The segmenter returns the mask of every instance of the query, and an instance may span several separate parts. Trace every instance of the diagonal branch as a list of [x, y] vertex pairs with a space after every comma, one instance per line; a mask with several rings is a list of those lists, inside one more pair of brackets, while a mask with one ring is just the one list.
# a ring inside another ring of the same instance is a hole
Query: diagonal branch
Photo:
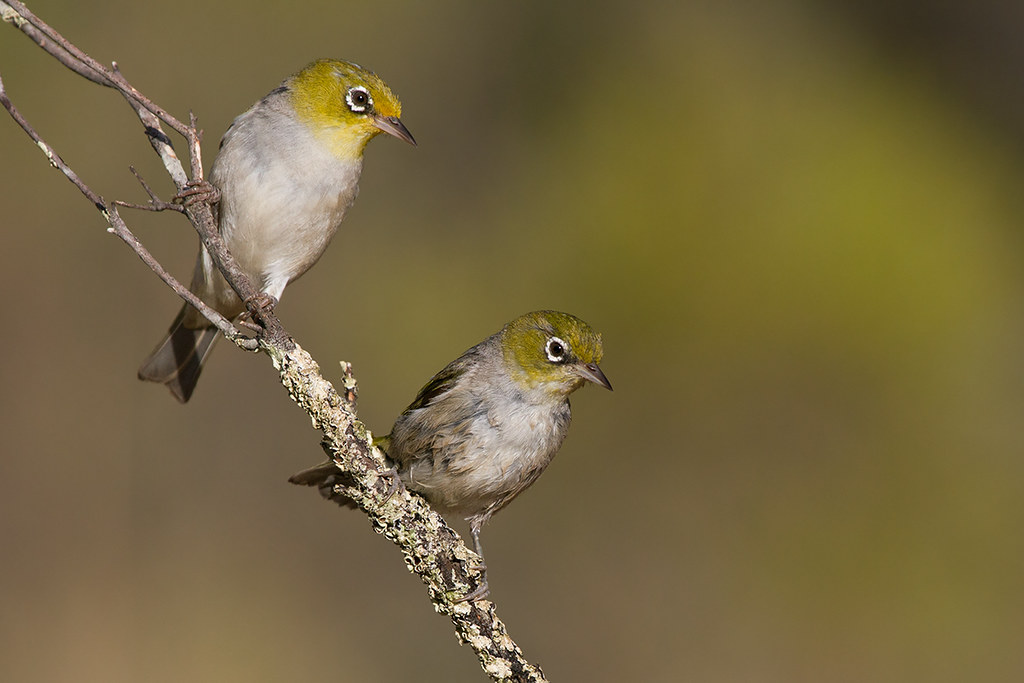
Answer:
[[[346, 477], [343, 493], [365, 511], [376, 531], [398, 545], [410, 570], [423, 580], [436, 610], [451, 618], [460, 641], [474, 649], [484, 671], [495, 681], [546, 681], [539, 668], [529, 663], [497, 617], [494, 604], [485, 600], [465, 601], [461, 597], [471, 593], [483, 577], [475, 554], [428, 504], [395, 481], [380, 451], [372, 445], [372, 435], [355, 416], [355, 383], [345, 363], [345, 396], [339, 395], [310, 356], [291, 339], [276, 316], [254, 305], [249, 310], [260, 328], [255, 339], [244, 336], [235, 326], [203, 303], [171, 275], [151, 255], [125, 224], [117, 209], [117, 202], [107, 202], [84, 182], [24, 119], [9, 99], [0, 78], [0, 103], [46, 156], [104, 216], [110, 231], [121, 239], [166, 283], [239, 346], [268, 354], [290, 396], [310, 416], [313, 425], [321, 434], [321, 445]], [[144, 132], [180, 192], [190, 182], [160, 123], [164, 123], [187, 140], [191, 175], [195, 180], [202, 180], [200, 136], [193, 116], [185, 126], [129, 84], [115, 64], [109, 69], [84, 53], [15, 0], [0, 0], [0, 18], [16, 27], [65, 66], [93, 82], [119, 91], [126, 99], [143, 122]], [[243, 301], [252, 301], [259, 293], [225, 247], [216, 227], [209, 201], [187, 203], [184, 211], [220, 270]]]

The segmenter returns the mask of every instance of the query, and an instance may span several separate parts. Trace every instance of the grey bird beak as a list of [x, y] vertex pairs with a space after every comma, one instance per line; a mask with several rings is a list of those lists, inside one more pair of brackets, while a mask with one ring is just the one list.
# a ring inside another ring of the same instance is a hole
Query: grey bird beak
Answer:
[[609, 390], [613, 390], [609, 381], [596, 363], [577, 364], [577, 370], [580, 376], [589, 381], [599, 385]]
[[372, 120], [374, 126], [384, 132], [411, 144], [416, 147], [418, 145], [412, 135], [398, 117], [387, 117], [378, 115], [374, 115]]

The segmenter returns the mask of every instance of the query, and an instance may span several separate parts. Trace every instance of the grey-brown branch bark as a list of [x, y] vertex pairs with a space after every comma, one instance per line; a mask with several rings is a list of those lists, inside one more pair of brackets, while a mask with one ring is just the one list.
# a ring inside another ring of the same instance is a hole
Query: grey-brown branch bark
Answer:
[[[315, 361], [290, 337], [275, 314], [255, 304], [249, 310], [258, 330], [250, 337], [204, 303], [161, 266], [129, 228], [117, 210], [127, 202], [108, 201], [89, 187], [22, 117], [6, 92], [0, 75], [0, 103], [59, 171], [100, 211], [110, 231], [127, 244], [178, 296], [192, 305], [239, 347], [267, 354], [293, 400], [306, 411], [319, 433], [322, 447], [346, 476], [346, 486], [340, 492], [357, 503], [370, 519], [374, 529], [399, 546], [408, 568], [423, 580], [436, 610], [451, 617], [460, 641], [470, 646], [477, 654], [484, 672], [495, 681], [546, 681], [539, 668], [527, 662], [495, 613], [495, 606], [489, 600], [461, 601], [480, 581], [479, 559], [424, 500], [408, 493], [394, 477], [355, 412], [355, 383], [345, 363], [344, 396], [322, 376]], [[95, 61], [15, 0], [0, 0], [0, 16], [65, 66], [86, 79], [119, 92], [138, 115], [149, 143], [159, 156], [179, 193], [203, 177], [200, 135], [193, 116], [186, 125], [144, 96], [126, 80], [115, 63], [110, 68]], [[227, 251], [218, 233], [209, 201], [188, 202], [181, 210], [187, 216], [226, 279], [243, 301], [257, 302], [259, 292]], [[187, 142], [189, 173], [185, 170], [164, 130], [165, 125]], [[168, 207], [144, 184], [150, 199], [149, 207], [158, 210]]]

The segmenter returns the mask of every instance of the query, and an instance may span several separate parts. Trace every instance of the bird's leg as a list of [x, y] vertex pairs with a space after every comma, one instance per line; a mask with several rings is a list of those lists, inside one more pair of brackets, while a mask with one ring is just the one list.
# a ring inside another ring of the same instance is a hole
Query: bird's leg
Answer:
[[480, 537], [480, 533], [482, 524], [475, 522], [471, 523], [471, 532], [474, 542], [474, 548], [476, 553], [480, 558], [481, 561], [479, 565], [481, 569], [486, 570], [486, 562], [485, 564]]
[[460, 598], [458, 602], [465, 602], [479, 600], [486, 598], [489, 594], [489, 587], [486, 572], [487, 568], [483, 556], [482, 546], [480, 540], [480, 533], [482, 525], [482, 521], [473, 520], [470, 525], [476, 554], [480, 557], [480, 561], [476, 568], [481, 572], [481, 577], [480, 582], [474, 590]]
[[198, 180], [189, 180], [186, 184], [186, 188], [177, 194], [173, 199], [174, 203], [179, 203], [185, 206], [190, 206], [198, 202], [208, 202], [212, 204], [219, 202], [221, 198], [221, 191], [203, 178]]

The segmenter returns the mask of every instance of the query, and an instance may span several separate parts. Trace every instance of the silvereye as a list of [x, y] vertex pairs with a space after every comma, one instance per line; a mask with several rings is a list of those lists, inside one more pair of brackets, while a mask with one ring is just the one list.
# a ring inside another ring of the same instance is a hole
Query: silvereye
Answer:
[[[221, 193], [215, 209], [219, 230], [230, 252], [264, 295], [278, 301], [286, 285], [303, 274], [320, 258], [357, 195], [365, 145], [382, 131], [415, 145], [413, 137], [399, 119], [401, 102], [378, 76], [350, 62], [322, 59], [305, 67], [236, 118], [224, 136], [210, 174], [210, 183]], [[164, 383], [181, 402], [188, 401], [219, 332], [192, 307], [186, 304], [170, 327], [169, 333], [139, 368], [140, 379]], [[199, 252], [190, 289], [229, 320], [238, 317], [246, 307], [222, 277], [204, 246]]]
[[[602, 338], [583, 320], [569, 314], [553, 311], [537, 311], [520, 316], [446, 366], [423, 387], [411, 405], [397, 419], [390, 434], [377, 440], [406, 488], [421, 495], [440, 512], [457, 514], [468, 520], [477, 554], [483, 557], [479, 532], [488, 519], [534, 482], [551, 462], [566, 436], [570, 421], [569, 395], [589, 381], [611, 390], [611, 385], [598, 365], [603, 355]], [[320, 487], [321, 494], [343, 506], [355, 505], [332, 487], [345, 479], [332, 460], [291, 476], [291, 483]], [[472, 597], [481, 597], [487, 593], [486, 582]]]

